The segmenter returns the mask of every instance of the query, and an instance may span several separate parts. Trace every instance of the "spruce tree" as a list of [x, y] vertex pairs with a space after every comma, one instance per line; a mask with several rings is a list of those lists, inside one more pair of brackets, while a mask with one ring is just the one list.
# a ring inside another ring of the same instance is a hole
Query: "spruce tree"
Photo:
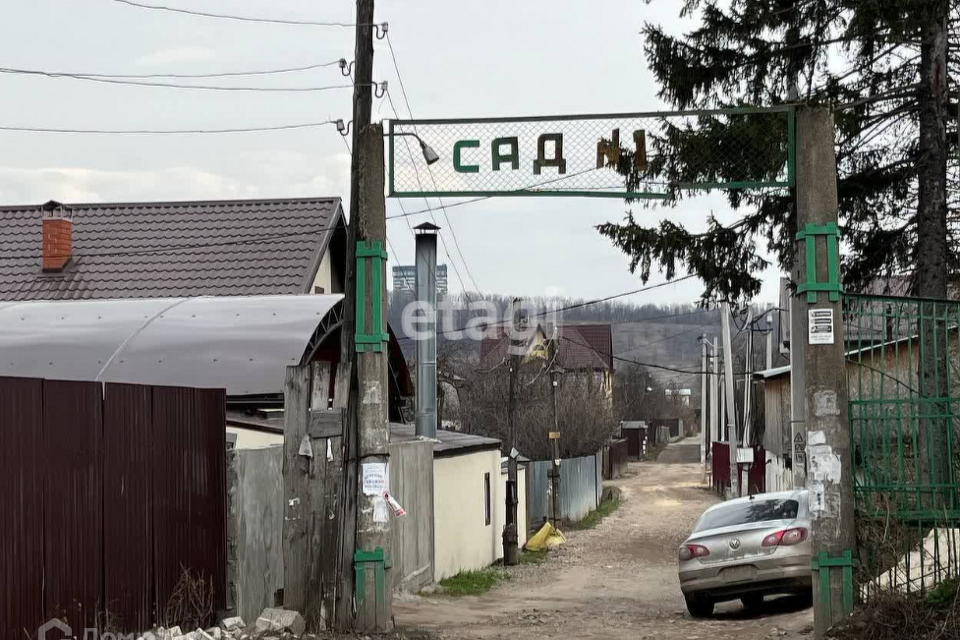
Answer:
[[[946, 298], [948, 276], [960, 272], [958, 227], [957, 104], [948, 91], [960, 80], [960, 58], [956, 49], [960, 12], [949, 0], [731, 0], [685, 0], [680, 14], [698, 18], [699, 26], [682, 35], [670, 35], [654, 23], [643, 27], [644, 48], [662, 99], [677, 109], [796, 104], [833, 107], [836, 119], [841, 231], [845, 249], [843, 270], [846, 288], [855, 290], [884, 275], [910, 273], [915, 295]], [[784, 190], [727, 191], [728, 204], [742, 213], [737, 223], [725, 226], [711, 218], [705, 233], [693, 233], [668, 219], [655, 226], [643, 226], [630, 211], [623, 223], [599, 225], [598, 230], [631, 257], [631, 267], [645, 282], [655, 264], [670, 278], [681, 269], [697, 274], [705, 283], [704, 299], [746, 300], [759, 293], [758, 272], [768, 265], [757, 253], [757, 239], [765, 239], [783, 269], [791, 267], [795, 228], [792, 193]], [[767, 129], [758, 118], [702, 119], [695, 129], [671, 129], [655, 143], [666, 160], [649, 162], [639, 177], [631, 162], [619, 164], [628, 181], [667, 180], [673, 203], [685, 195], [677, 185], [680, 179], [722, 175], [732, 165], [722, 155], [695, 153], [714, 144], [736, 149], [738, 139], [771, 151], [751, 159], [750, 169], [759, 178], [783, 166], [783, 134]]]

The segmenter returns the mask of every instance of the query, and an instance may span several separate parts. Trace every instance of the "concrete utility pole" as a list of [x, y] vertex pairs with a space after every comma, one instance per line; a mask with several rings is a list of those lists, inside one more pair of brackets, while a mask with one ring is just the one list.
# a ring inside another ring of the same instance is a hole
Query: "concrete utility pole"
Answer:
[[712, 370], [710, 394], [710, 402], [711, 422], [710, 426], [712, 442], [717, 442], [722, 440], [720, 432], [721, 419], [719, 398], [720, 384], [720, 370], [718, 341], [715, 335], [712, 342], [712, 361], [711, 359]]
[[551, 484], [551, 521], [554, 527], [558, 526], [561, 518], [560, 491], [560, 460], [559, 443], [560, 433], [558, 421], [558, 402], [557, 395], [559, 367], [556, 362], [559, 348], [559, 330], [555, 325], [553, 338], [550, 342], [550, 366], [551, 392], [554, 428], [550, 435], [553, 454], [553, 462], [550, 476]]
[[773, 322], [773, 317], [772, 313], [766, 316], [767, 326], [766, 340], [765, 369], [769, 370], [773, 368], [774, 341]]
[[[803, 396], [806, 410], [808, 472], [806, 486], [810, 494], [814, 564], [815, 635], [821, 639], [829, 628], [852, 611], [855, 591], [852, 578], [852, 566], [856, 553], [853, 487], [853, 471], [849, 465], [848, 400], [839, 279], [837, 168], [833, 117], [829, 109], [805, 109], [798, 112], [797, 135], [797, 219], [798, 239], [796, 261], [802, 275], [793, 305], [801, 309], [802, 331], [791, 335], [793, 359], [804, 362]], [[821, 590], [822, 571], [829, 571], [829, 592]]]
[[721, 325], [724, 357], [725, 401], [726, 406], [727, 438], [729, 449], [731, 476], [731, 494], [734, 498], [740, 496], [739, 470], [737, 462], [738, 441], [734, 383], [732, 341], [730, 327], [730, 307], [728, 303], [721, 303]]
[[743, 418], [744, 422], [743, 437], [742, 443], [744, 448], [750, 448], [752, 413], [752, 385], [753, 337], [752, 328], [753, 316], [752, 309], [748, 307], [748, 311], [745, 328], [747, 332], [747, 339], [745, 347], [745, 357]]
[[509, 386], [508, 409], [508, 429], [509, 433], [508, 472], [505, 501], [506, 523], [502, 536], [503, 541], [504, 565], [511, 566], [518, 564], [518, 494], [517, 490], [518, 472], [518, 463], [516, 457], [517, 433], [517, 390], [519, 378], [519, 371], [522, 361], [521, 351], [523, 347], [516, 338], [521, 332], [520, 299], [513, 299], [511, 311]]
[[707, 476], [707, 444], [709, 437], [709, 432], [707, 416], [707, 378], [708, 374], [707, 365], [707, 337], [705, 333], [701, 337], [701, 410], [700, 414], [701, 444], [700, 456], [702, 468], [702, 481], [705, 485]]

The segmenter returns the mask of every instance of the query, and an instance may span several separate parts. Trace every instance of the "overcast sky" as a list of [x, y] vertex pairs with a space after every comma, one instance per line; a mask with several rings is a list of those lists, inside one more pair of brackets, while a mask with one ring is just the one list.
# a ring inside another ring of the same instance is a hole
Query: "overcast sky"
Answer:
[[[387, 20], [415, 117], [422, 118], [623, 112], [663, 109], [643, 56], [640, 26], [648, 20], [682, 31], [676, 0], [602, 0], [377, 0], [377, 22]], [[232, 135], [133, 136], [77, 135], [0, 132], [0, 203], [37, 204], [53, 199], [70, 202], [325, 196], [349, 196], [349, 156], [334, 126], [317, 129]], [[234, 22], [135, 8], [114, 0], [32, 0], [9, 3], [0, 28], [0, 67], [88, 73], [209, 73], [295, 67], [353, 57], [353, 29]], [[622, 219], [627, 207], [617, 199], [504, 198], [453, 208], [437, 217], [447, 247], [451, 290], [461, 289], [454, 264], [469, 290], [474, 290], [463, 260], [481, 290], [532, 296], [551, 291], [583, 298], [604, 297], [641, 286], [628, 271], [628, 259], [592, 228], [595, 224]], [[256, 127], [350, 118], [350, 89], [310, 93], [216, 92], [106, 85], [70, 79], [1, 75], [0, 125], [90, 129], [207, 129]], [[353, 3], [348, 0], [143, 0], [152, 3], [218, 13], [297, 20], [353, 22]], [[718, 194], [685, 201], [677, 209], [635, 209], [638, 219], [653, 222], [665, 217], [700, 229], [711, 210], [724, 222], [735, 218]], [[237, 86], [322, 86], [346, 84], [336, 66], [302, 73], [198, 82]], [[687, 281], [632, 298], [635, 302], [693, 302], [700, 296], [700, 283]], [[404, 218], [388, 222], [392, 262], [413, 263], [413, 240]], [[387, 47], [377, 41], [375, 80], [388, 80], [402, 118], [407, 116]], [[766, 272], [760, 301], [776, 301], [777, 270]], [[373, 107], [374, 119], [392, 118], [390, 105], [378, 100]], [[398, 201], [387, 200], [388, 215], [400, 212]], [[421, 200], [407, 203], [407, 211], [424, 208]], [[408, 219], [414, 225], [428, 218], [421, 216]]]

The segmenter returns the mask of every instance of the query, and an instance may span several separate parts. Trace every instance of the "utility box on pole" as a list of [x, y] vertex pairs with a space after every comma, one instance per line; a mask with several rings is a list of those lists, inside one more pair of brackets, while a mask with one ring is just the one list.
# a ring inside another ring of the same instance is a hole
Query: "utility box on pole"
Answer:
[[793, 304], [800, 309], [801, 332], [791, 334], [792, 360], [803, 362], [803, 395], [805, 412], [807, 471], [806, 481], [812, 524], [815, 625], [816, 636], [821, 639], [828, 629], [852, 611], [854, 602], [853, 566], [856, 556], [853, 484], [848, 419], [848, 402], [839, 267], [837, 174], [833, 117], [829, 109], [804, 109], [798, 113], [797, 168], [797, 244], [796, 265], [801, 275]]

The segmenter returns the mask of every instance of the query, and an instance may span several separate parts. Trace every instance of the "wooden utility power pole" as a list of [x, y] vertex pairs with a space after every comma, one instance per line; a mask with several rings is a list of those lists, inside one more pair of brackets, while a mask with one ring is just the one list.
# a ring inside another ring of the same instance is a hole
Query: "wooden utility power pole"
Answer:
[[792, 358], [802, 358], [804, 370], [803, 394], [807, 437], [806, 449], [808, 468], [806, 482], [811, 510], [814, 563], [814, 599], [816, 636], [821, 639], [830, 627], [852, 611], [854, 602], [853, 565], [856, 552], [853, 487], [848, 426], [848, 402], [839, 276], [837, 168], [833, 117], [829, 109], [805, 109], [798, 112], [797, 139], [797, 246], [796, 263], [802, 275], [793, 304], [801, 309], [802, 332], [791, 334]]
[[556, 361], [559, 349], [559, 329], [554, 326], [554, 334], [549, 344], [550, 348], [549, 360], [553, 417], [553, 430], [550, 435], [553, 457], [550, 479], [551, 483], [551, 520], [554, 527], [558, 527], [561, 517], [560, 490], [560, 456], [559, 445], [560, 431], [558, 421], [558, 401], [557, 396], [559, 367]]
[[[392, 616], [390, 589], [381, 586], [390, 582], [384, 578], [385, 559], [383, 555], [389, 548], [389, 521], [383, 522], [384, 505], [374, 503], [383, 496], [366, 495], [361, 480], [362, 466], [386, 464], [389, 437], [387, 419], [387, 354], [385, 317], [374, 318], [374, 299], [379, 297], [381, 314], [386, 307], [384, 246], [385, 240], [385, 204], [383, 200], [383, 144], [381, 127], [371, 127], [373, 70], [374, 0], [356, 0], [355, 79], [353, 99], [353, 146], [341, 345], [334, 405], [347, 408], [344, 432], [340, 551], [338, 565], [339, 589], [333, 626], [339, 630], [388, 631]], [[375, 350], [376, 341], [364, 344], [365, 351], [357, 356], [359, 333], [379, 342], [380, 352]], [[364, 240], [364, 256], [359, 256], [364, 264], [363, 281], [358, 280], [358, 244]]]
[[517, 443], [517, 390], [519, 378], [519, 371], [522, 361], [521, 351], [523, 346], [514, 338], [521, 332], [520, 307], [520, 299], [514, 299], [511, 309], [511, 328], [510, 333], [508, 418], [509, 446], [508, 457], [508, 477], [506, 489], [505, 504], [506, 522], [502, 536], [504, 557], [504, 565], [511, 566], [518, 564], [518, 499], [517, 484], [518, 480]]
[[360, 155], [360, 194], [357, 235], [357, 370], [359, 397], [358, 412], [358, 447], [360, 479], [357, 495], [357, 541], [354, 559], [356, 615], [354, 629], [363, 632], [386, 632], [392, 629], [391, 591], [386, 575], [387, 557], [391, 544], [390, 510], [385, 498], [389, 458], [388, 387], [388, 339], [386, 319], [386, 222], [385, 217], [383, 131], [381, 125], [371, 124], [360, 130], [355, 153]]

